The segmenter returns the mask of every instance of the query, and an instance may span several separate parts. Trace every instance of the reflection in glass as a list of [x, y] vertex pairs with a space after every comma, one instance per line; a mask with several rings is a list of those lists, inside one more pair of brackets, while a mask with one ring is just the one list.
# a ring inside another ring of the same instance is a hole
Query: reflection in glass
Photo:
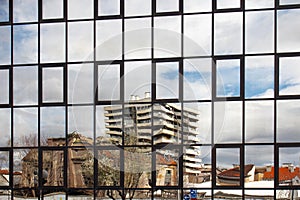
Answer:
[[0, 0], [0, 22], [5, 22], [9, 21], [9, 0]]
[[14, 111], [14, 123], [13, 121], [14, 129], [14, 142], [13, 146], [21, 146], [25, 147], [32, 146], [38, 146], [38, 112], [37, 108], [15, 108]]
[[163, 99], [178, 98], [179, 96], [179, 63], [177, 62], [159, 62], [157, 63], [156, 64], [156, 98], [159, 99]]
[[113, 105], [111, 106], [97, 106], [96, 111], [96, 144], [104, 146], [105, 145], [117, 145], [122, 144], [122, 137], [123, 133], [122, 126], [122, 113], [123, 115], [122, 106], [120, 105]]
[[272, 56], [259, 56], [251, 57], [250, 56], [245, 58], [245, 97], [248, 98], [272, 98], [274, 95], [274, 57]]
[[178, 172], [179, 164], [179, 154], [178, 149], [171, 149], [166, 148], [162, 149], [156, 150], [156, 185], [159, 186], [177, 186], [178, 184], [178, 176], [179, 170]]
[[14, 0], [13, 3], [13, 21], [16, 22], [36, 22], [38, 19], [38, 0]]
[[287, 5], [300, 4], [300, 1], [298, 0], [280, 0], [280, 3], [278, 4], [283, 5]]
[[286, 100], [280, 100], [282, 101], [277, 101], [277, 141], [282, 142], [298, 142], [300, 141], [299, 134], [299, 124], [300, 106], [300, 102], [297, 100], [290, 100], [284, 101]]
[[97, 60], [112, 60], [121, 59], [122, 51], [122, 21], [120, 20], [101, 20], [96, 22], [96, 56]]
[[242, 103], [238, 101], [233, 101], [229, 102], [217, 102], [215, 103], [214, 118], [214, 139], [216, 143], [235, 143], [233, 142], [240, 143], [242, 140]]
[[154, 57], [158, 58], [167, 57], [178, 57], [182, 54], [181, 53], [181, 20], [180, 16], [169, 16], [167, 17], [155, 17], [154, 20]]
[[93, 141], [92, 142], [93, 135], [93, 107], [89, 106], [70, 106], [72, 107], [68, 107], [68, 133], [77, 132], [83, 137], [87, 140], [89, 140], [92, 145]]
[[214, 39], [215, 54], [238, 54], [242, 53], [242, 21], [243, 17], [241, 12], [236, 12], [234, 13], [221, 13], [215, 14], [215, 18], [214, 29], [215, 32]]
[[42, 18], [45, 19], [49, 19], [64, 18], [64, 1], [62, 0], [42, 0], [42, 14], [43, 12]]
[[275, 4], [274, 0], [262, 0], [264, 1], [260, 0], [246, 0], [245, 3], [245, 8], [248, 9], [258, 9], [269, 8], [273, 8], [274, 6], [274, 2]]
[[92, 103], [93, 101], [94, 92], [93, 87], [93, 64], [72, 64], [68, 65], [68, 102], [73, 104], [76, 103]]
[[141, 19], [131, 19], [125, 20], [125, 58], [128, 59], [143, 58], [147, 58], [151, 57], [151, 18], [143, 18]]
[[92, 13], [94, 12], [93, 5], [94, 1], [92, 0], [84, 0], [86, 1], [78, 0], [68, 0], [68, 19], [80, 19], [93, 18], [94, 14]]
[[185, 59], [184, 62], [183, 82], [184, 98], [186, 100], [212, 99], [211, 98], [211, 61], [212, 63], [211, 59]]
[[15, 149], [13, 153], [13, 169], [14, 177], [13, 175], [14, 183], [14, 187], [17, 188], [31, 188], [33, 189], [19, 191], [15, 191], [14, 195], [16, 196], [29, 197], [37, 197], [39, 194], [36, 187], [38, 187], [38, 167], [39, 163], [38, 154], [38, 149], [34, 148], [35, 149]]
[[25, 25], [23, 26], [14, 26], [13, 32], [14, 38], [13, 45], [14, 43], [13, 51], [14, 55], [13, 60], [14, 64], [32, 63], [36, 63], [37, 61], [38, 49], [38, 38], [37, 33], [38, 35], [38, 30], [36, 25]]
[[[3, 169], [8, 169], [9, 167], [9, 152], [7, 151], [0, 151], [0, 168]], [[0, 186], [9, 186], [9, 185], [8, 181], [4, 181], [7, 179], [3, 179], [5, 180], [1, 183], [4, 184]], [[10, 175], [6, 173], [5, 175]], [[8, 170], [7, 171], [8, 173]]]
[[212, 2], [211, 0], [200, 0], [202, 1], [196, 0], [185, 0], [183, 4], [184, 6], [184, 11], [185, 13], [200, 12], [207, 12], [211, 11], [212, 5], [211, 6]]
[[63, 23], [50, 23], [48, 24], [41, 24], [41, 30], [40, 34], [41, 44], [40, 50], [41, 62], [58, 62], [65, 61], [65, 24]]
[[[42, 107], [41, 110], [40, 129], [41, 127], [41, 141], [40, 141], [42, 145], [54, 146], [58, 146], [65, 145], [65, 108], [63, 107]], [[57, 139], [57, 143], [55, 142], [55, 138]]]
[[[97, 158], [98, 162], [98, 186], [119, 186], [120, 184], [120, 151], [118, 150], [100, 150], [99, 149]], [[134, 184], [133, 182], [130, 184]]]
[[0, 36], [1, 34], [0, 41], [0, 48], [1, 52], [0, 57], [0, 65], [10, 64], [11, 62], [11, 30], [10, 26], [0, 26]]
[[152, 65], [150, 61], [142, 61], [138, 62], [125, 62], [125, 99], [128, 100], [133, 100], [150, 101], [151, 97], [151, 67]]
[[299, 67], [300, 63], [300, 57], [280, 57], [279, 60], [279, 95], [299, 95], [300, 93], [300, 71]]
[[115, 15], [119, 15], [120, 13], [120, 0], [108, 0], [110, 1], [104, 0], [98, 0], [98, 16], [102, 16]]
[[273, 101], [257, 101], [255, 102], [246, 102], [245, 105], [245, 138], [246, 142], [273, 142], [274, 140], [274, 108]]
[[92, 60], [93, 58], [93, 22], [73, 22], [68, 23], [68, 60], [71, 61], [83, 61]]
[[44, 103], [55, 102], [63, 102], [64, 100], [64, 75], [63, 68], [61, 67], [55, 67], [51, 68], [43, 68], [42, 72], [43, 86], [42, 90], [43, 92], [43, 101]]
[[277, 35], [278, 33], [277, 40], [277, 51], [280, 52], [293, 52], [300, 51], [300, 41], [297, 34], [300, 30], [300, 27], [298, 23], [299, 20], [295, 20], [295, 19], [299, 19], [300, 15], [300, 9], [292, 9], [288, 10], [278, 10], [277, 13], [277, 24], [278, 22], [277, 29]]
[[274, 52], [274, 12], [272, 11], [261, 11], [257, 12], [247, 12], [245, 17], [246, 33], [246, 39], [245, 37], [246, 45], [246, 53], [263, 53]]
[[211, 55], [211, 40], [212, 36], [211, 29], [212, 24], [211, 23], [211, 14], [205, 14], [200, 15], [188, 15], [184, 16], [184, 56], [188, 56]]
[[216, 63], [217, 83], [217, 97], [236, 97], [240, 96], [240, 62], [239, 58], [234, 60], [217, 60]]
[[9, 70], [0, 70], [0, 95], [1, 93], [0, 98], [0, 104], [9, 104]]
[[191, 126], [186, 130], [190, 130], [187, 133], [191, 134], [187, 136], [188, 140], [184, 140], [184, 143], [191, 144], [203, 144], [203, 143], [207, 144], [211, 143], [211, 103], [186, 103], [182, 106], [184, 106], [183, 111], [186, 112], [183, 116], [183, 124], [186, 124], [187, 126]]
[[166, 0], [162, 1], [160, 0], [156, 0], [156, 12], [166, 12], [179, 11], [179, 1], [177, 0]]
[[238, 148], [217, 148], [216, 151], [216, 170], [221, 170], [221, 172], [216, 171], [217, 175], [217, 185], [236, 185], [236, 186], [240, 185], [241, 174], [240, 173], [240, 149]]
[[152, 1], [150, 0], [142, 0], [144, 1], [136, 0], [125, 0], [125, 16], [138, 16], [147, 15], [151, 15]]
[[240, 8], [240, 0], [217, 0], [217, 9], [221, 9], [236, 8]]
[[108, 101], [115, 100], [119, 100], [120, 98], [120, 65], [118, 64], [112, 64], [108, 65], [98, 65], [98, 86], [97, 84], [98, 90], [98, 99], [99, 101], [108, 100]]
[[38, 102], [38, 70], [37, 66], [26, 66], [24, 67], [15, 67], [13, 70], [13, 87], [14, 105], [36, 105]]
[[290, 147], [282, 148], [284, 147], [280, 148], [279, 149], [279, 169], [278, 171], [279, 173], [277, 177], [278, 179], [279, 185], [288, 186], [299, 185], [299, 174], [300, 170], [299, 165], [300, 151], [300, 147]]
[[11, 145], [11, 109], [5, 108], [0, 108], [0, 131], [1, 129], [0, 135], [2, 139], [0, 141], [0, 147], [7, 147]]
[[42, 152], [42, 167], [43, 173], [45, 177], [43, 181], [42, 182], [43, 186], [64, 186], [64, 151], [58, 150], [46, 150]]
[[241, 190], [214, 190], [214, 199], [221, 199], [225, 197], [229, 199], [240, 199], [238, 200], [242, 199], [242, 197], [243, 191]]

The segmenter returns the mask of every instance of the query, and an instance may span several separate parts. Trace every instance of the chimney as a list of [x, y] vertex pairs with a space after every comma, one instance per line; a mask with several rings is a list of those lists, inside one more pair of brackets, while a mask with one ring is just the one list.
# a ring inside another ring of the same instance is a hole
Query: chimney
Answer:
[[269, 172], [271, 172], [272, 166], [271, 165], [267, 165], [266, 167], [266, 171]]
[[150, 98], [150, 92], [145, 92], [145, 99]]
[[135, 97], [135, 100], [140, 100], [140, 98], [137, 94]]
[[292, 164], [288, 166], [289, 171], [292, 173], [293, 173], [295, 168], [293, 164]]

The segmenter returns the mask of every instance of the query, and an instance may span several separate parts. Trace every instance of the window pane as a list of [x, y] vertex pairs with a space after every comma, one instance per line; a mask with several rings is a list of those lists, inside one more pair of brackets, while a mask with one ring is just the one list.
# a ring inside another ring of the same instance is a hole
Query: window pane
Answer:
[[94, 85], [93, 78], [93, 64], [71, 64], [73, 65], [68, 65], [68, 102], [71, 103], [92, 103], [94, 99], [94, 95], [95, 91], [93, 89], [93, 83]]
[[0, 41], [0, 52], [1, 50], [0, 59], [0, 65], [10, 64], [11, 62], [11, 30], [10, 26], [0, 26], [0, 36], [1, 34]]
[[162, 62], [160, 63], [156, 63], [156, 97], [157, 99], [161, 99], [178, 98], [179, 96], [179, 63], [177, 62]]
[[152, 4], [151, 0], [142, 0], [144, 1], [138, 0], [125, 0], [125, 16], [138, 16], [147, 15], [151, 15], [152, 5]]
[[131, 19], [125, 20], [125, 58], [127, 59], [144, 58], [150, 58], [151, 56], [151, 18], [144, 18], [142, 19]]
[[154, 55], [156, 58], [167, 57], [177, 57], [181, 55], [181, 23], [181, 18], [178, 16], [171, 16], [169, 17], [156, 17], [154, 20]]
[[16, 108], [18, 109], [14, 109], [14, 134], [14, 146], [28, 147], [29, 146], [38, 146], [38, 112], [37, 108]]
[[245, 58], [245, 97], [248, 98], [272, 98], [274, 95], [274, 57], [272, 56], [260, 56], [254, 57], [250, 56]]
[[218, 173], [218, 171], [215, 172], [219, 175], [217, 175], [217, 185], [223, 185], [227, 186], [232, 185], [239, 186], [240, 184], [240, 180], [241, 176], [240, 171], [240, 149], [236, 148], [217, 148], [216, 151], [216, 165], [217, 169], [223, 169], [222, 172]]
[[178, 184], [178, 170], [179, 166], [178, 164], [179, 154], [178, 149], [173, 149], [166, 148], [162, 149], [156, 150], [156, 185], [159, 186], [177, 186]]
[[185, 13], [196, 12], [207, 12], [211, 11], [212, 7], [212, 1], [210, 0], [200, 0], [202, 1], [196, 0], [186, 0], [183, 2], [184, 6], [184, 11]]
[[120, 14], [120, 0], [108, 0], [110, 1], [104, 0], [98, 0], [98, 16], [116, 15], [118, 15]]
[[14, 33], [13, 31], [14, 37], [14, 44], [13, 51], [14, 55], [13, 59], [14, 64], [35, 63], [37, 63], [38, 53], [38, 30], [36, 25], [25, 25], [23, 26], [14, 26]]
[[184, 16], [184, 55], [187, 56], [211, 55], [211, 43], [212, 35], [211, 30], [212, 26], [211, 19], [211, 14], [207, 14], [203, 15], [188, 15]]
[[9, 70], [0, 70], [0, 94], [1, 92], [0, 99], [0, 104], [9, 104]]
[[0, 128], [2, 131], [1, 130], [0, 135], [3, 138], [0, 141], [0, 147], [7, 147], [11, 145], [11, 109], [5, 109], [1, 108], [0, 111]]
[[[8, 170], [10, 165], [9, 164], [9, 152], [7, 151], [0, 151], [0, 166], [3, 171], [1, 172], [3, 173], [2, 176], [6, 177], [9, 173], [9, 171]], [[9, 186], [9, 183], [7, 179], [4, 179], [2, 182], [2, 186]]]
[[99, 101], [104, 100], [119, 100], [120, 98], [120, 65], [118, 64], [111, 64], [109, 65], [98, 65], [98, 99]]
[[217, 0], [217, 9], [221, 9], [234, 8], [240, 8], [240, 0]]
[[263, 53], [274, 52], [274, 12], [272, 11], [261, 11], [257, 12], [247, 12], [246, 15], [246, 53]]
[[215, 14], [215, 21], [214, 28], [215, 34], [214, 38], [215, 54], [237, 54], [242, 53], [242, 13], [238, 12], [236, 13], [221, 13]]
[[184, 62], [184, 73], [183, 77], [184, 91], [184, 100], [188, 100], [211, 99], [211, 63], [211, 59], [185, 59]]
[[71, 22], [69, 23], [68, 24], [68, 59], [70, 61], [84, 61], [93, 60], [93, 22]]
[[112, 145], [117, 145], [122, 144], [122, 137], [123, 133], [122, 124], [122, 117], [123, 113], [122, 106], [120, 105], [115, 105], [111, 106], [97, 106], [96, 111], [96, 144], [99, 145], [103, 146]]
[[300, 1], [298, 0], [280, 0], [280, 5], [287, 5], [300, 4]]
[[[88, 143], [85, 145], [92, 145], [93, 143], [93, 107], [89, 106], [72, 106], [68, 107], [68, 133], [76, 133], [76, 132], [82, 136]], [[74, 146], [77, 144], [73, 144]]]
[[234, 60], [217, 60], [216, 62], [217, 88], [217, 97], [236, 97], [240, 96], [240, 62], [239, 58]]
[[94, 1], [92, 0], [84, 0], [86, 1], [78, 0], [68, 0], [68, 19], [78, 19], [93, 18], [94, 14], [94, 5], [93, 7]]
[[9, 21], [9, 0], [0, 0], [0, 22], [5, 22]]
[[14, 0], [13, 3], [13, 18], [14, 22], [36, 22], [38, 19], [38, 0]]
[[299, 134], [299, 127], [300, 121], [299, 123], [300, 106], [300, 102], [297, 100], [289, 100], [285, 101], [283, 100], [281, 101], [277, 101], [277, 141], [280, 142], [298, 142], [300, 141]]
[[63, 102], [64, 100], [64, 75], [63, 68], [61, 67], [55, 67], [53, 68], [43, 68], [42, 72], [44, 73], [42, 74], [43, 80], [43, 86], [42, 91], [43, 89], [43, 101], [44, 103], [55, 102]]
[[118, 150], [99, 150], [98, 153], [97, 157], [98, 161], [98, 186], [119, 186], [120, 184], [120, 164], [121, 166], [120, 159], [120, 151]]
[[299, 26], [300, 20], [300, 10], [298, 9], [294, 9], [290, 10], [281, 10], [277, 11], [277, 22], [278, 20], [277, 30], [278, 34], [277, 39], [277, 51], [280, 52], [289, 52], [300, 51], [300, 41], [297, 34], [300, 30], [300, 24]]
[[166, 0], [162, 1], [160, 0], [156, 0], [156, 12], [166, 12], [179, 11], [179, 1], [177, 0]]
[[42, 11], [43, 15], [42, 18], [45, 19], [51, 19], [60, 18], [64, 18], [64, 1], [62, 0], [42, 0]]
[[246, 142], [273, 142], [274, 140], [274, 108], [273, 101], [258, 101], [256, 102], [246, 102], [245, 107], [245, 138]]
[[96, 56], [97, 60], [113, 60], [120, 59], [122, 54], [122, 21], [120, 20], [102, 20], [96, 22], [96, 46], [97, 44], [96, 51]]
[[286, 186], [293, 186], [298, 185], [298, 175], [300, 170], [299, 167], [300, 147], [289, 147], [283, 148], [279, 148], [279, 168], [278, 172], [279, 172], [278, 176], [276, 176], [278, 179], [279, 185]]
[[256, 9], [269, 8], [273, 8], [274, 6], [274, 1], [272, 0], [246, 0], [245, 3], [245, 8], [248, 9]]
[[43, 186], [63, 186], [64, 184], [64, 152], [59, 150], [58, 151], [48, 150], [47, 151], [43, 151], [42, 158], [43, 156], [42, 164], [42, 168], [43, 172], [47, 178], [43, 182]]
[[142, 61], [138, 62], [125, 62], [125, 99], [128, 100], [137, 100], [150, 101], [151, 99], [151, 69], [152, 65], [150, 61]]
[[214, 137], [215, 143], [240, 143], [242, 140], [242, 103], [237, 101], [238, 102], [216, 102], [215, 104], [214, 117]]
[[60, 144], [65, 145], [65, 108], [63, 107], [42, 107], [41, 110], [40, 129], [41, 127], [41, 141], [40, 141], [42, 145], [55, 146], [60, 146]]
[[40, 35], [41, 39], [41, 48], [40, 50], [41, 62], [58, 62], [65, 61], [65, 24], [63, 23], [54, 23], [56, 24], [50, 23], [52, 24], [41, 24], [41, 31]]
[[299, 69], [300, 61], [300, 57], [280, 57], [279, 60], [279, 95], [299, 95], [300, 93], [300, 67]]

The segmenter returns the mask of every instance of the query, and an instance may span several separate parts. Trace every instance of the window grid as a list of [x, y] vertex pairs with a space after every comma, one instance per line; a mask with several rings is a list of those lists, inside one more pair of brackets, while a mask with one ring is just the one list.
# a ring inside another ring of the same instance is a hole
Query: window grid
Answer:
[[[199, 56], [183, 57], [183, 38], [181, 38], [181, 55], [171, 59], [170, 58], [158, 59], [154, 58], [154, 51], [152, 47], [150, 59], [125, 59], [124, 54], [124, 36], [122, 36], [122, 58], [117, 61], [113, 61], [121, 64], [120, 83], [120, 101], [113, 102], [109, 101], [98, 101], [98, 96], [97, 92], [95, 94], [94, 103], [82, 104], [77, 105], [82, 106], [91, 105], [95, 111], [97, 105], [104, 105], [120, 104], [124, 113], [128, 102], [124, 102], [124, 84], [123, 80], [124, 70], [124, 61], [151, 61], [153, 65], [152, 68], [152, 75], [155, 74], [155, 62], [176, 60], [180, 62], [179, 74], [181, 78], [179, 82], [179, 98], [175, 100], [165, 99], [156, 99], [156, 95], [155, 78], [153, 77], [151, 100], [150, 104], [161, 103], [178, 103], [182, 108], [185, 103], [199, 103], [212, 102], [211, 111], [213, 114], [215, 110], [214, 102], [231, 101], [242, 101], [242, 142], [238, 145], [233, 143], [223, 144], [215, 144], [215, 129], [214, 125], [215, 117], [212, 113], [212, 125], [211, 144], [206, 144], [198, 143], [194, 146], [207, 146], [211, 148], [212, 157], [211, 162], [213, 166], [212, 175], [216, 177], [215, 171], [216, 167], [216, 156], [215, 152], [217, 148], [235, 147], [237, 145], [241, 152], [240, 165], [244, 166], [245, 145], [250, 146], [255, 144], [245, 142], [245, 102], [252, 101], [258, 102], [264, 100], [274, 100], [274, 142], [270, 143], [259, 143], [254, 145], [268, 145], [274, 147], [274, 173], [279, 174], [279, 149], [283, 147], [298, 147], [300, 143], [282, 143], [278, 141], [277, 132], [278, 127], [277, 118], [278, 109], [277, 104], [278, 100], [286, 101], [299, 99], [299, 95], [279, 95], [279, 78], [280, 74], [279, 65], [279, 59], [285, 57], [299, 56], [299, 52], [283, 53], [277, 53], [277, 23], [278, 19], [277, 10], [294, 9], [300, 8], [300, 5], [282, 5], [276, 0], [275, 8], [253, 9], [246, 10], [248, 12], [274, 10], [274, 53], [263, 53], [245, 54], [245, 8], [244, 1], [241, 1], [241, 8], [237, 9], [217, 9], [216, 0], [212, 4], [212, 12], [183, 13], [183, 1], [179, 1], [179, 12], [156, 13], [156, 1], [152, 1], [152, 15], [146, 16], [136, 16], [124, 17], [124, 7], [125, 1], [120, 1], [120, 15], [102, 17], [98, 16], [98, 1], [95, 1], [94, 6], [95, 15], [94, 19], [86, 19], [66, 20], [68, 3], [64, 0], [63, 18], [47, 20], [42, 18], [42, 3], [38, 1], [39, 7], [39, 22], [29, 22], [13, 23], [13, 1], [9, 1], [9, 22], [0, 22], [0, 27], [8, 26], [14, 27], [19, 25], [38, 24], [38, 51], [41, 52], [40, 46], [41, 24], [47, 23], [63, 22], [65, 27], [68, 27], [68, 22], [79, 21], [90, 21], [94, 22], [94, 48], [96, 48], [96, 22], [99, 20], [122, 19], [122, 31], [124, 32], [124, 25], [125, 19], [152, 17], [152, 27], [154, 27], [154, 17], [159, 16], [166, 16], [177, 15], [181, 16], [181, 22], [185, 15], [212, 14], [212, 36], [214, 36], [214, 23], [215, 13], [243, 12], [243, 46], [241, 54], [224, 56], [229, 59], [233, 59], [237, 58], [241, 59], [240, 84], [240, 98], [216, 98], [216, 72], [213, 66], [212, 71], [212, 100], [202, 100], [198, 99], [185, 101], [183, 100], [182, 63], [182, 59], [207, 58], [213, 58], [214, 61], [220, 59], [220, 56], [214, 54], [214, 37], [211, 38], [212, 52], [211, 56]], [[68, 121], [69, 121], [67, 109], [72, 107], [73, 103], [68, 103], [67, 70], [66, 64], [71, 64], [90, 63], [95, 64], [94, 71], [94, 91], [97, 91], [98, 79], [97, 72], [97, 64], [103, 62], [96, 59], [96, 51], [93, 53], [94, 61], [85, 61], [69, 62], [67, 57], [64, 63], [52, 63], [55, 66], [63, 66], [64, 70], [63, 85], [64, 103], [56, 103], [46, 104], [42, 102], [42, 90], [41, 71], [39, 75], [38, 87], [39, 93], [39, 101], [38, 105], [13, 105], [14, 96], [12, 91], [13, 85], [13, 67], [22, 67], [26, 63], [13, 64], [13, 48], [10, 49], [11, 59], [11, 65], [2, 65], [0, 69], [9, 69], [9, 104], [0, 104], [1, 108], [11, 108], [11, 143], [9, 147], [0, 147], [1, 151], [9, 151], [9, 169], [10, 177], [9, 186], [2, 188], [7, 190], [16, 191], [27, 188], [15, 188], [13, 184], [13, 151], [22, 148], [35, 149], [35, 147], [17, 147], [13, 146], [13, 128], [14, 117], [13, 108], [38, 108], [38, 145], [39, 159], [42, 159], [42, 151], [55, 149], [64, 151], [64, 185], [61, 189], [66, 192], [68, 198], [68, 186], [67, 168], [68, 152], [69, 146], [59, 147], [54, 148], [42, 146], [41, 141], [41, 107], [61, 106], [65, 108], [65, 135], [67, 139], [68, 131]], [[274, 74], [274, 86], [275, 94], [274, 98], [266, 98], [262, 97], [255, 99], [245, 99], [244, 94], [245, 89], [244, 70], [244, 60], [245, 56], [265, 56], [270, 55], [274, 56], [274, 63], [275, 67]], [[166, 189], [171, 189], [180, 190], [182, 195], [185, 189], [190, 189], [183, 187], [183, 157], [179, 157], [179, 182], [178, 186], [167, 186]], [[40, 70], [51, 63], [41, 64], [41, 56], [38, 52], [38, 63], [27, 63], [26, 66], [32, 66], [39, 65]], [[275, 179], [274, 196], [277, 190], [291, 187], [289, 186], [280, 186], [277, 179]], [[105, 189], [94, 184], [94, 188], [85, 188], [85, 190], [93, 190], [95, 198], [98, 190]], [[66, 28], [65, 36], [66, 55], [68, 55], [68, 29]], [[211, 189], [213, 195], [214, 189], [222, 189], [224, 188], [216, 185], [216, 180], [214, 178]], [[96, 117], [94, 111], [93, 130], [94, 138], [96, 138]], [[182, 139], [178, 146], [179, 151], [182, 156], [183, 147], [188, 146], [183, 144]], [[241, 180], [240, 188], [244, 198], [245, 190], [250, 190], [244, 188], [244, 181]], [[120, 157], [121, 161], [121, 168], [124, 168], [124, 149]], [[153, 153], [159, 145], [155, 145], [152, 140], [150, 145]], [[155, 153], [152, 157], [152, 168], [155, 169], [156, 165]], [[124, 142], [124, 134], [122, 134], [123, 142], [118, 148], [123, 149], [127, 147]], [[151, 177], [154, 182], [156, 179], [156, 171], [152, 170]], [[94, 174], [98, 169], [98, 164], [94, 161]], [[39, 177], [43, 177], [41, 165], [39, 167]], [[109, 189], [120, 189], [124, 192], [124, 184], [120, 188], [112, 187]], [[11, 44], [12, 46], [14, 36], [13, 31], [11, 31]], [[151, 190], [152, 194], [160, 187], [155, 186]], [[124, 180], [124, 171], [121, 170], [121, 180]], [[39, 179], [40, 190], [48, 189], [43, 187]], [[184, 33], [183, 23], [181, 23], [181, 32]], [[153, 30], [151, 40], [153, 48]], [[95, 147], [94, 152], [99, 151], [96, 149], [102, 147]], [[262, 190], [268, 190], [265, 188], [255, 188]], [[229, 189], [238, 189], [235, 187], [229, 187]], [[98, 179], [94, 176], [95, 184]], [[243, 167], [240, 172], [243, 174]], [[298, 188], [298, 185], [291, 188]], [[124, 115], [121, 120], [124, 121]], [[154, 133], [152, 129], [152, 138]], [[154, 112], [151, 112], [152, 117]], [[180, 115], [183, 116], [183, 111]], [[96, 141], [93, 141], [94, 146]], [[141, 103], [146, 105], [147, 103]]]

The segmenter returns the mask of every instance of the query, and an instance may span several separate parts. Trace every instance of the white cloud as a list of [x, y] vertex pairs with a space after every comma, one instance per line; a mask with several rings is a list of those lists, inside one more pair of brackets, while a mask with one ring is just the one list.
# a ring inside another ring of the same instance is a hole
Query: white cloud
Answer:
[[94, 14], [94, 10], [93, 7], [94, 1], [92, 0], [68, 0], [68, 19], [78, 19], [89, 18], [93, 18]]
[[14, 0], [13, 6], [13, 18], [14, 22], [33, 22], [38, 20], [38, 1], [36, 0]]
[[210, 0], [185, 0], [184, 2], [183, 0], [184, 8], [184, 12], [188, 13], [191, 12], [206, 12], [211, 11], [212, 5], [212, 1]]
[[62, 0], [42, 0], [42, 7], [43, 19], [48, 19], [63, 18], [64, 6], [64, 1]]
[[0, 36], [1, 34], [0, 41], [0, 53], [1, 51], [0, 58], [0, 64], [10, 64], [11, 62], [11, 36], [11, 30], [10, 26], [0, 26]]
[[151, 15], [152, 1], [150, 0], [126, 0], [124, 1], [125, 9], [125, 16], [136, 16], [147, 15]]

